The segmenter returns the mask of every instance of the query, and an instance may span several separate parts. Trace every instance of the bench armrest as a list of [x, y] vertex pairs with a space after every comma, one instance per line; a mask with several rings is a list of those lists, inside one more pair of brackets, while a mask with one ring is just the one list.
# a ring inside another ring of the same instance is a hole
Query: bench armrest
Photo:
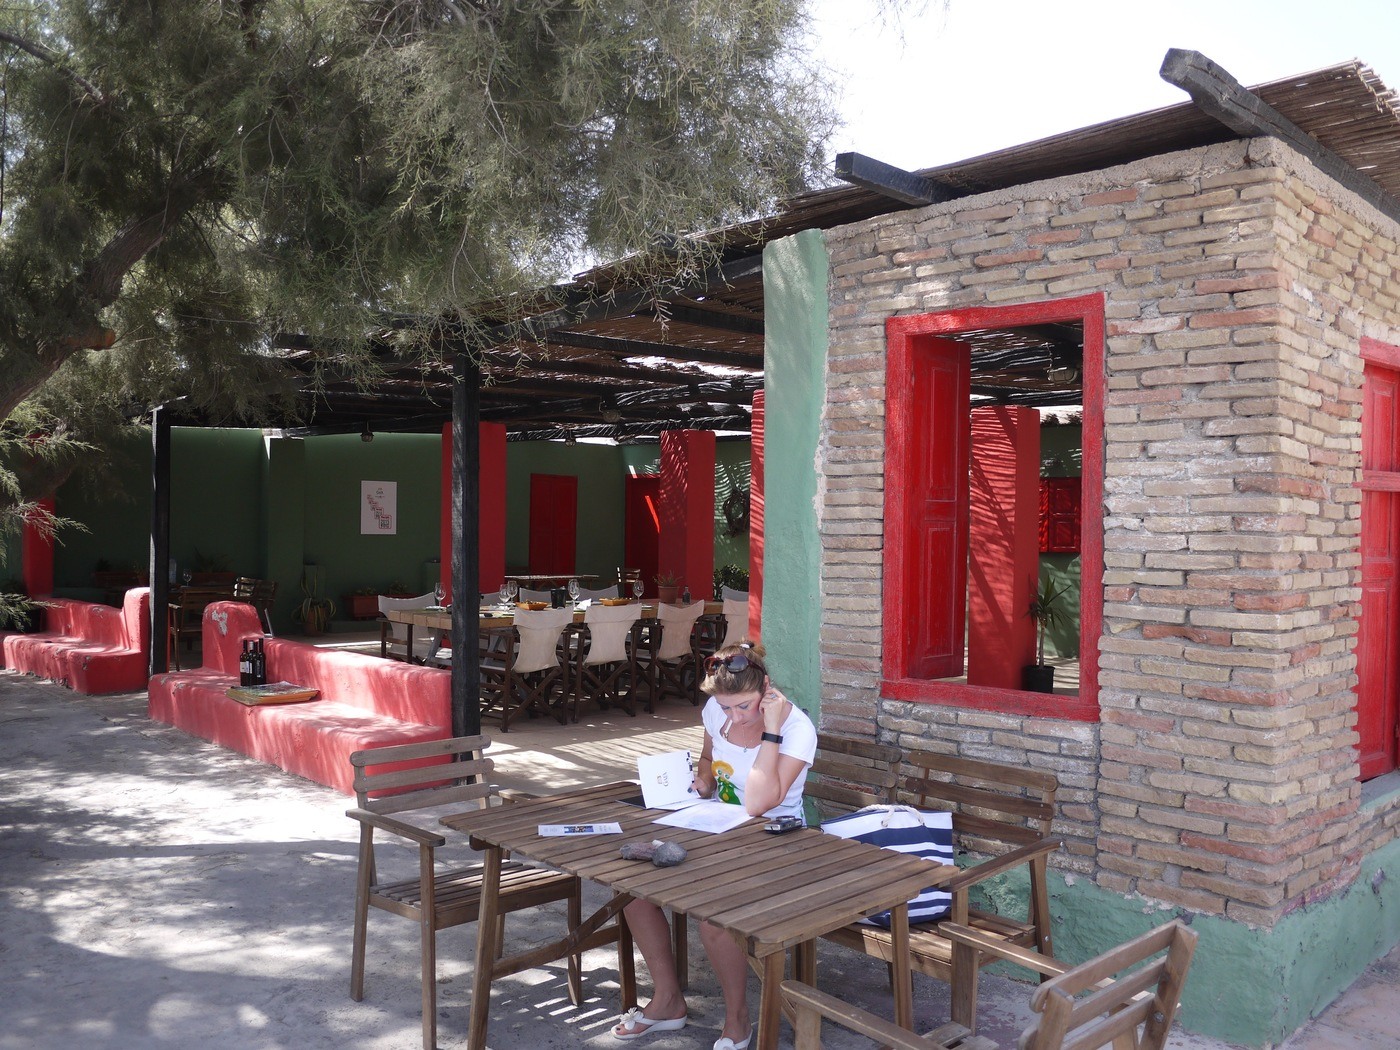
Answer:
[[1055, 851], [1061, 847], [1063, 840], [1056, 838], [1047, 838], [1034, 843], [1018, 847], [1006, 853], [991, 857], [961, 872], [939, 887], [951, 893], [962, 891], [988, 878]]
[[937, 931], [956, 945], [960, 944], [1047, 976], [1057, 976], [1069, 970], [1070, 966], [1052, 957], [1014, 945], [1001, 939], [963, 925], [949, 921], [938, 924]]
[[353, 808], [345, 812], [347, 816], [365, 825], [411, 840], [421, 846], [438, 847], [444, 846], [446, 842], [445, 836], [428, 831], [406, 822], [358, 808]]
[[794, 1028], [799, 1037], [804, 1033], [803, 1018], [811, 1019], [813, 1014], [827, 1018], [844, 1028], [874, 1040], [879, 1044], [899, 1050], [946, 1050], [943, 1044], [920, 1036], [878, 1016], [865, 1011], [802, 982], [789, 980], [781, 982], [780, 991], [783, 1002], [794, 1011]]

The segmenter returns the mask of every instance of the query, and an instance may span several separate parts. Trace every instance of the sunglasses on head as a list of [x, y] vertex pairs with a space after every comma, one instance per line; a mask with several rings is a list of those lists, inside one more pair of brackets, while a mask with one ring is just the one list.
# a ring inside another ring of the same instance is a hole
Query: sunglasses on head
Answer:
[[744, 645], [739, 652], [722, 657], [717, 655], [705, 657], [704, 666], [707, 674], [712, 674], [721, 668], [732, 674], [741, 672], [751, 666], [762, 667], [747, 651], [751, 646]]

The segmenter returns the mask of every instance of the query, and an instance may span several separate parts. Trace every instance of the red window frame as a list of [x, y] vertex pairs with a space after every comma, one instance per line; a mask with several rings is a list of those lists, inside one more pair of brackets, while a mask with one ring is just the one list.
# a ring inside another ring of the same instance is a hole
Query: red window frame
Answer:
[[[882, 696], [891, 699], [1083, 721], [1099, 720], [1097, 646], [1103, 622], [1103, 499], [1104, 300], [1101, 293], [1061, 300], [894, 317], [887, 320], [885, 536]], [[928, 441], [931, 406], [927, 396], [928, 357], [952, 335], [967, 331], [1028, 326], [1056, 322], [1079, 322], [1083, 335], [1083, 422], [1080, 533], [1081, 576], [1080, 689], [1078, 698], [947, 682], [912, 673], [931, 605], [941, 599], [933, 581], [956, 579], [957, 565], [934, 568], [921, 564], [929, 555], [928, 530], [912, 499], [930, 475]]]

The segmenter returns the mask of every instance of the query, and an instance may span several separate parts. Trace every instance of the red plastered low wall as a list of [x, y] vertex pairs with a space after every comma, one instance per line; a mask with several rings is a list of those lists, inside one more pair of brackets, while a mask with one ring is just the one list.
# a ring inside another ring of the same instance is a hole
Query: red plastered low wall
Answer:
[[61, 682], [78, 692], [93, 694], [137, 691], [146, 685], [149, 659], [149, 587], [127, 590], [122, 609], [67, 599], [46, 599], [44, 632], [9, 635], [3, 641], [5, 664], [12, 669]]
[[155, 719], [348, 794], [353, 793], [353, 771], [348, 758], [353, 751], [387, 745], [443, 739], [451, 735], [450, 672], [273, 638], [264, 639], [268, 681], [286, 681], [320, 690], [320, 698], [309, 703], [250, 707], [227, 697], [227, 689], [238, 684], [238, 659], [245, 637], [263, 638], [254, 609], [244, 604], [214, 603], [206, 609], [203, 627], [205, 665], [196, 669], [154, 676], [150, 683], [149, 715]]

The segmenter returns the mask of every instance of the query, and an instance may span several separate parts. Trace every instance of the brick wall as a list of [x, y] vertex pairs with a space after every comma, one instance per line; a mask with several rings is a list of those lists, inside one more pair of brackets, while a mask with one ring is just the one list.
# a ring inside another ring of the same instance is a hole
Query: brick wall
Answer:
[[[1068, 844], [1056, 865], [1088, 876], [1105, 888], [1261, 925], [1352, 880], [1362, 852], [1397, 835], [1394, 806], [1359, 808], [1353, 704], [1358, 571], [1361, 335], [1400, 342], [1397, 228], [1276, 141], [1230, 143], [887, 216], [829, 231], [830, 349], [821, 462], [823, 725], [904, 743], [1055, 770], [1062, 780], [1060, 830]], [[880, 699], [885, 319], [894, 315], [1060, 298], [1101, 292], [1107, 321], [1104, 455], [1104, 627], [1100, 643], [1099, 724]]]

